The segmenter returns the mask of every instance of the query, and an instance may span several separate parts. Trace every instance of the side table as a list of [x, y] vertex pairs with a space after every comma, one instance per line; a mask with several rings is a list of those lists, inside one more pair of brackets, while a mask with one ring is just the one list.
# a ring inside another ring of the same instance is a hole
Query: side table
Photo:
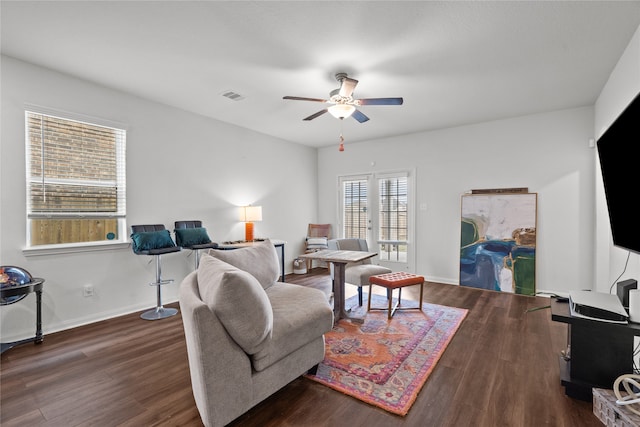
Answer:
[[571, 315], [568, 302], [560, 301], [556, 298], [551, 298], [551, 320], [568, 324], [568, 343], [569, 354], [559, 358], [561, 383], [565, 388], [565, 395], [581, 400], [592, 401], [592, 388], [610, 389], [618, 376], [633, 372], [634, 336], [640, 336], [640, 323], [619, 324], [576, 317]]
[[30, 293], [35, 292], [36, 294], [36, 331], [34, 337], [16, 341], [4, 343], [0, 343], [0, 354], [1, 354], [13, 347], [28, 342], [34, 342], [37, 344], [43, 343], [42, 322], [42, 293], [43, 285], [45, 280], [40, 278], [32, 278], [31, 281], [23, 285], [8, 287], [0, 289], [0, 298], [4, 301], [12, 297], [25, 296]]

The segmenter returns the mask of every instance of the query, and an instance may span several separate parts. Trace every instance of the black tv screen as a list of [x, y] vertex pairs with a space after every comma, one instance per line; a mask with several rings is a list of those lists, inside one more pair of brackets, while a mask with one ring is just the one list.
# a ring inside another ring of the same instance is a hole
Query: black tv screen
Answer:
[[615, 246], [640, 254], [640, 216], [637, 205], [640, 200], [640, 190], [637, 186], [640, 182], [640, 158], [637, 153], [640, 144], [640, 95], [639, 93], [614, 122], [598, 140], [597, 145], [613, 240]]

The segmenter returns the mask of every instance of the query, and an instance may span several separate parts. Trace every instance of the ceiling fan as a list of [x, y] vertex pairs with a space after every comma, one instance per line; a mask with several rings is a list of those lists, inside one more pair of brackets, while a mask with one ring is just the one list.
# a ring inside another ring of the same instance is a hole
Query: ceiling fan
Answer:
[[328, 112], [335, 117], [341, 119], [351, 116], [356, 120], [361, 123], [368, 121], [369, 117], [356, 108], [367, 105], [403, 105], [403, 97], [385, 98], [376, 98], [354, 99], [353, 92], [359, 81], [348, 77], [346, 73], [338, 73], [334, 76], [340, 84], [340, 88], [331, 91], [328, 99], [288, 96], [284, 96], [283, 99], [292, 100], [310, 101], [331, 104], [330, 106], [311, 115], [302, 120], [308, 121], [312, 120]]

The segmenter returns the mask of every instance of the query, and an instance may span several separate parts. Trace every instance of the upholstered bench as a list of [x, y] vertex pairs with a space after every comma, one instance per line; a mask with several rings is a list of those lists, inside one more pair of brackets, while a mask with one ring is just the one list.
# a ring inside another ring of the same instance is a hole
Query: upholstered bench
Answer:
[[[424, 283], [424, 276], [403, 272], [392, 272], [389, 273], [374, 275], [369, 278], [369, 286], [368, 305], [367, 310], [388, 310], [388, 318], [391, 319], [396, 310], [407, 309], [417, 309], [422, 310], [422, 303]], [[401, 291], [403, 286], [420, 285], [420, 295], [418, 307], [400, 307], [401, 301]], [[378, 285], [387, 289], [388, 301], [388, 308], [371, 308], [372, 285]], [[398, 289], [398, 301], [392, 308], [393, 294], [393, 289]]]

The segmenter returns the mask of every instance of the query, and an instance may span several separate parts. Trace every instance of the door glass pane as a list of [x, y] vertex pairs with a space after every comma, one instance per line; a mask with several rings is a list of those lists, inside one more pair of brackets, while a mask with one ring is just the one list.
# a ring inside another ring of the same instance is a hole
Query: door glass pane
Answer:
[[378, 233], [379, 251], [380, 259], [386, 261], [407, 262], [407, 248], [408, 226], [407, 208], [408, 196], [408, 181], [406, 176], [400, 176], [396, 177], [387, 177], [378, 179], [379, 201], [378, 224]]
[[343, 238], [360, 238], [367, 239], [368, 219], [367, 179], [359, 179], [357, 180], [349, 180], [343, 182], [343, 193], [344, 197], [343, 204]]

